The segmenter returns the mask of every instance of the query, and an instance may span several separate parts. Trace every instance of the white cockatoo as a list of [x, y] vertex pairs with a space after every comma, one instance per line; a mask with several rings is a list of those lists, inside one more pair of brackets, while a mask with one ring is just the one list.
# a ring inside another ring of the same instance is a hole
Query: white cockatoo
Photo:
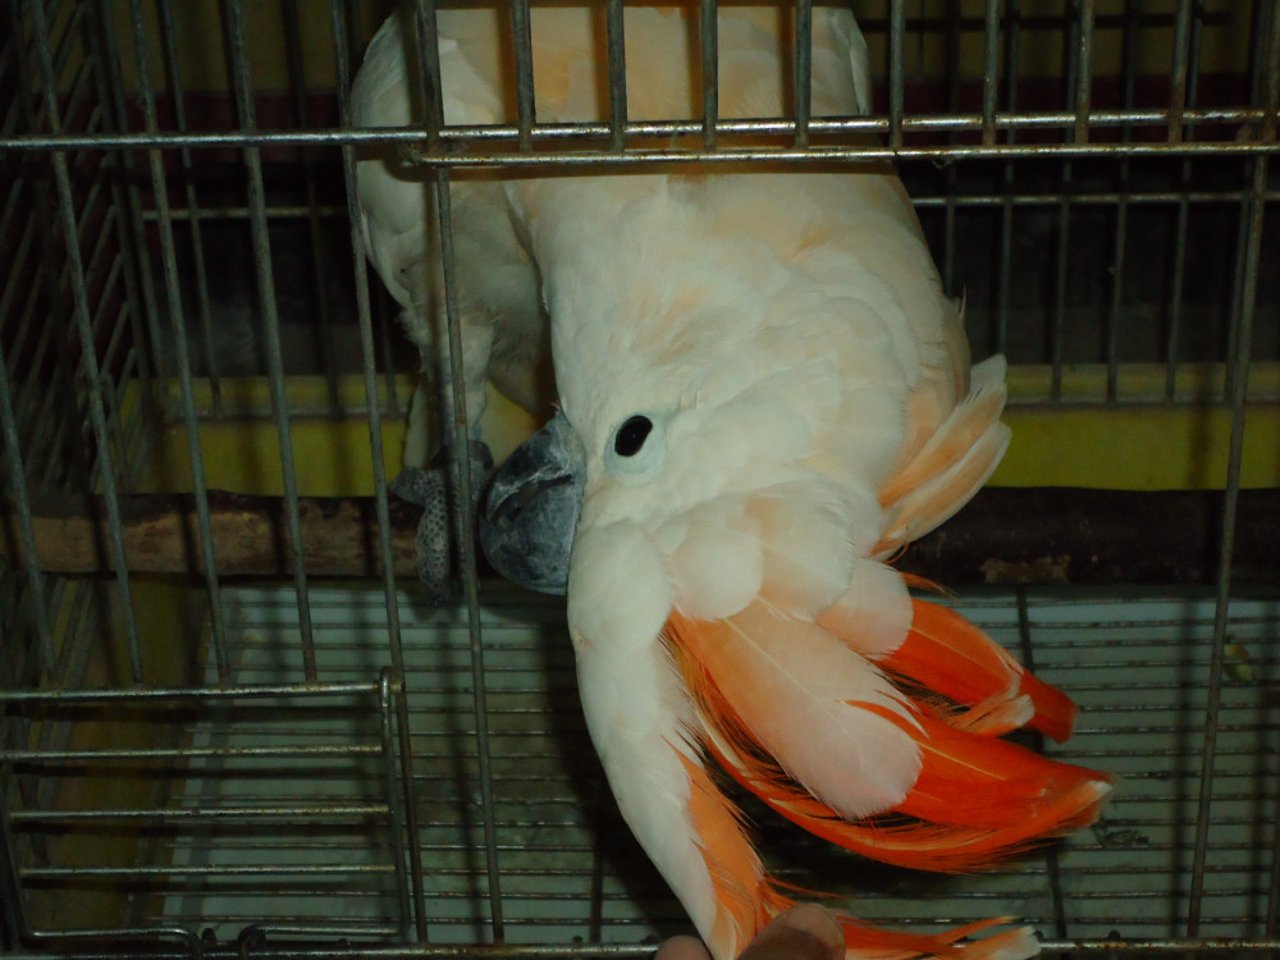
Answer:
[[[829, 841], [894, 864], [947, 872], [988, 866], [1045, 838], [1090, 823], [1111, 788], [1105, 775], [1039, 757], [998, 737], [1024, 725], [1061, 739], [1070, 733], [1075, 707], [955, 613], [914, 597], [887, 557], [953, 515], [986, 480], [1006, 448], [1004, 364], [998, 357], [970, 369], [958, 306], [945, 297], [912, 208], [896, 176], [885, 167], [767, 171], [688, 165], [647, 173], [495, 177], [456, 184], [454, 217], [463, 326], [469, 328], [468, 389], [537, 342], [547, 317], [560, 411], [495, 474], [480, 533], [491, 562], [515, 581], [550, 592], [565, 590], [585, 718], [620, 810], [718, 960], [731, 960], [788, 900], [765, 873], [734, 808], [708, 774], [708, 757], [777, 812]], [[626, 7], [627, 96], [632, 120], [696, 117], [701, 100], [696, 3]], [[789, 115], [791, 5], [724, 5], [718, 12], [720, 109], [723, 118]], [[540, 122], [598, 119], [606, 102], [603, 22], [594, 9], [559, 4], [532, 9], [536, 109]], [[442, 89], [449, 123], [510, 122], [507, 23], [497, 7], [445, 9], [439, 16]], [[865, 45], [849, 10], [817, 5], [812, 19], [813, 115], [852, 115], [869, 110]], [[1036, 937], [1021, 927], [961, 943], [998, 920], [932, 935], [896, 933], [841, 916], [849, 957], [953, 956], [1013, 960], [1037, 953]], [[384, 216], [366, 213], [370, 246], [383, 277], [407, 276], [401, 300], [416, 311], [435, 282], [427, 232], [402, 208], [404, 232], [376, 240]], [[404, 48], [394, 19], [375, 39], [370, 55]], [[415, 229], [417, 239], [402, 259], [389, 250]]]

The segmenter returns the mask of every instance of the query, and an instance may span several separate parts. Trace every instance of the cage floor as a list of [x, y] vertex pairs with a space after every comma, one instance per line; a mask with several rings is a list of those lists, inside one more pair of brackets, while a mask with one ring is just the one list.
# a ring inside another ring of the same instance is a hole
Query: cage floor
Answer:
[[[995, 874], [938, 878], [885, 868], [810, 843], [802, 834], [748, 806], [768, 860], [791, 882], [848, 896], [859, 915], [922, 928], [997, 914], [1017, 914], [1051, 937], [1155, 937], [1184, 934], [1207, 694], [1213, 604], [1203, 596], [1000, 591], [964, 597], [956, 605], [1075, 699], [1082, 709], [1074, 739], [1047, 752], [1108, 771], [1118, 778], [1115, 797], [1097, 825]], [[685, 930], [683, 914], [622, 824], [605, 787], [579, 713], [572, 660], [559, 604], [497, 589], [486, 592], [483, 614], [499, 889], [488, 885], [465, 610], [431, 610], [409, 593], [399, 595], [423, 887], [430, 938], [441, 943], [489, 940], [491, 895], [500, 902], [507, 942], [631, 942]], [[152, 903], [156, 916], [235, 936], [246, 924], [281, 925], [320, 921], [359, 933], [393, 933], [404, 922], [391, 819], [380, 811], [388, 792], [376, 704], [357, 698], [318, 711], [232, 711], [189, 730], [191, 746], [209, 748], [210, 759], [189, 773], [179, 805], [244, 813], [241, 818], [174, 833], [161, 857], [194, 882]], [[1276, 809], [1280, 599], [1233, 600], [1222, 698], [1202, 929], [1204, 936], [1242, 936], [1262, 932]], [[303, 673], [298, 608], [292, 588], [228, 590], [229, 660], [234, 684], [297, 683]], [[381, 590], [312, 586], [311, 603], [318, 680], [373, 682], [390, 659]], [[309, 745], [313, 751], [289, 760], [263, 754], [261, 747]], [[325, 749], [364, 744], [364, 753], [326, 756]]]

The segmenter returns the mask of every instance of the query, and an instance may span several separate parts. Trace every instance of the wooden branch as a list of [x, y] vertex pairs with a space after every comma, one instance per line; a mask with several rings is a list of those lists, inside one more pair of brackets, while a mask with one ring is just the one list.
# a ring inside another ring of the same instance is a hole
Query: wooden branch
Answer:
[[[285, 499], [278, 497], [252, 496], [210, 490], [209, 501], [216, 567], [220, 575], [282, 577], [292, 573]], [[305, 569], [318, 576], [369, 577], [382, 575], [374, 498], [299, 498], [299, 514]], [[121, 497], [122, 530], [128, 567], [138, 573], [190, 574], [203, 572], [194, 496], [156, 494]], [[33, 524], [39, 565], [50, 573], [100, 573], [114, 570], [105, 505], [98, 496], [44, 496], [33, 502]], [[416, 575], [414, 537], [421, 509], [392, 497], [390, 506], [393, 563], [396, 574]], [[12, 556], [19, 541], [14, 506], [5, 501], [0, 517], [6, 532], [0, 540], [0, 552]]]
[[[899, 562], [900, 567], [952, 587], [976, 583], [1005, 584], [1059, 583], [1068, 584], [1207, 584], [1217, 581], [1223, 494], [1216, 491], [1116, 491], [1073, 488], [986, 488], [944, 526], [910, 546]], [[1280, 583], [1280, 489], [1241, 490], [1238, 505], [1233, 571], [1236, 582]]]
[[[904, 569], [947, 585], [1047, 583], [1210, 583], [1216, 578], [1221, 494], [1214, 492], [1128, 492], [1070, 489], [993, 489], [984, 490], [949, 523], [910, 547], [898, 563]], [[217, 570], [224, 576], [285, 577], [291, 573], [284, 499], [211, 492], [210, 506]], [[312, 575], [353, 578], [381, 575], [375, 506], [372, 498], [301, 498], [300, 509], [304, 563]], [[202, 572], [193, 497], [181, 495], [135, 495], [121, 499], [125, 551], [130, 569], [138, 573], [194, 575]], [[104, 504], [96, 497], [42, 497], [32, 504], [38, 563], [46, 572], [80, 574], [111, 572], [113, 565]], [[1241, 581], [1280, 582], [1280, 489], [1241, 492], [1235, 556], [1235, 572]], [[421, 509], [391, 498], [391, 538], [395, 574], [415, 577], [414, 537]], [[0, 505], [0, 562], [20, 560], [15, 508], [8, 501]]]

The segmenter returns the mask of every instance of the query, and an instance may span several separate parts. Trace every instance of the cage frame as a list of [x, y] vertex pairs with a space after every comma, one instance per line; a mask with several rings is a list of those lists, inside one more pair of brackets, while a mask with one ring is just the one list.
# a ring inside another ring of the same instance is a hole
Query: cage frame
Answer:
[[[399, 145], [408, 160], [430, 172], [440, 210], [448, 325], [454, 363], [447, 371], [464, 437], [466, 422], [450, 221], [451, 173], [466, 169], [648, 168], [672, 162], [706, 164], [766, 162], [798, 165], [912, 160], [1005, 162], [1030, 158], [1054, 159], [1229, 156], [1248, 159], [1251, 173], [1235, 199], [1241, 204], [1240, 265], [1221, 400], [1230, 413], [1230, 441], [1222, 505], [1211, 663], [1186, 937], [1144, 940], [1043, 941], [1045, 951], [1130, 954], [1188, 951], [1228, 954], [1279, 949], [1280, 856], [1273, 854], [1266, 937], [1200, 939], [1219, 697], [1224, 663], [1249, 392], [1250, 352], [1263, 245], [1263, 217], [1280, 196], [1268, 184], [1273, 155], [1280, 153], [1280, 3], [1260, 1], [1252, 105], [1226, 109], [1196, 107], [1193, 27], [1198, 0], [1176, 0], [1176, 42], [1170, 64], [1172, 102], [1165, 108], [1096, 109], [1091, 102], [1095, 0], [1074, 0], [1071, 101], [1057, 111], [999, 110], [999, 24], [1019, 0], [985, 0], [983, 105], [979, 112], [913, 113], [906, 109], [903, 47], [908, 18], [906, 0], [889, 0], [889, 102], [887, 111], [859, 119], [810, 116], [808, 30], [813, 0], [795, 0], [794, 119], [724, 120], [718, 116], [716, 83], [703, 83], [703, 121], [631, 121], [626, 110], [623, 2], [607, 0], [609, 121], [541, 124], [534, 115], [529, 0], [510, 0], [516, 71], [518, 122], [494, 127], [450, 127], [442, 123], [434, 0], [416, 0], [427, 119], [421, 130], [353, 130], [348, 125], [352, 56], [350, 0], [327, 2], [335, 44], [339, 124], [326, 129], [269, 130], [256, 125], [243, 0], [221, 0], [240, 129], [212, 132], [161, 129], [146, 51], [142, 0], [128, 0], [145, 130], [131, 131], [116, 39], [105, 25], [94, 68], [107, 113], [100, 130], [63, 131], [50, 23], [68, 8], [59, 0], [10, 0], [10, 21], [19, 37], [32, 25], [41, 98], [24, 81], [23, 102], [31, 118], [44, 114], [49, 132], [14, 133], [18, 120], [0, 129], [0, 150], [48, 156], [54, 172], [56, 221], [64, 238], [80, 233], [70, 171], [77, 155], [100, 152], [127, 166], [143, 154], [156, 208], [148, 221], [134, 185], [115, 208], [126, 270], [147, 315], [132, 322], [160, 323], [146, 268], [148, 223], [159, 230], [163, 278], [178, 355], [179, 414], [187, 429], [203, 583], [208, 596], [213, 652], [224, 684], [228, 678], [210, 500], [197, 430], [198, 414], [179, 289], [174, 219], [200, 220], [198, 202], [188, 183], [186, 211], [172, 209], [164, 156], [231, 147], [243, 156], [261, 311], [267, 334], [271, 413], [281, 449], [285, 507], [304, 662], [304, 684], [273, 693], [304, 698], [342, 691], [319, 683], [311, 630], [308, 578], [273, 275], [261, 151], [273, 147], [339, 149], [347, 192], [365, 404], [374, 468], [374, 494], [391, 666], [378, 682], [358, 691], [377, 696], [384, 725], [388, 816], [411, 823], [414, 803], [396, 795], [394, 765], [407, 780], [407, 719], [398, 716], [405, 671], [396, 589], [373, 305], [354, 189], [356, 147], [374, 143]], [[247, 931], [237, 944], [206, 943], [187, 930], [40, 931], [25, 921], [10, 813], [0, 801], [0, 893], [17, 908], [7, 919], [14, 957], [122, 956], [143, 942], [154, 956], [293, 958], [332, 957], [568, 957], [648, 955], [651, 947], [598, 944], [505, 947], [488, 739], [484, 653], [472, 531], [455, 517], [463, 560], [493, 944], [461, 948], [426, 943], [421, 852], [408, 843], [409, 862], [395, 858], [404, 903], [415, 901], [416, 944], [342, 946], [290, 944], [291, 928]], [[94, 308], [78, 243], [64, 243], [97, 464], [133, 681], [143, 683], [121, 511], [126, 470], [116, 454], [130, 429], [111, 408], [112, 387], [99, 364]], [[0, 431], [10, 466], [7, 477], [25, 562], [20, 571], [43, 673], [58, 659], [45, 575], [37, 558], [34, 495], [23, 468], [20, 414], [0, 342]], [[269, 690], [227, 687], [125, 691], [0, 690], [0, 703], [39, 706], [128, 697], [178, 700], [266, 696]], [[717, 0], [699, 0], [703, 76], [715, 75]], [[1196, 192], [1114, 195], [1113, 201], [1177, 203], [1180, 233]], [[1252, 139], [1197, 140], [1190, 131], [1217, 124], [1253, 130]], [[73, 14], [111, 22], [110, 0], [79, 0]], [[164, 70], [176, 88], [170, 0], [160, 0], [156, 9], [168, 12]], [[1108, 352], [1106, 398], [1116, 400], [1120, 363], [1113, 343]], [[867, 135], [886, 138], [882, 145], [813, 143], [813, 139]], [[655, 137], [681, 138], [692, 145], [667, 150], [629, 145]], [[470, 502], [471, 468], [464, 456], [458, 463], [460, 502]], [[1060, 132], [1061, 143], [1019, 142], [1019, 132]], [[738, 137], [789, 140], [777, 147], [734, 147]], [[1052, 367], [1053, 400], [1061, 400], [1064, 371], [1060, 355]], [[965, 201], [1011, 207], [1019, 198], [994, 195]], [[1176, 394], [1176, 363], [1167, 368], [1166, 398]], [[1095, 130], [1124, 130], [1121, 141], [1096, 140]], [[947, 143], [913, 143], [914, 134], [946, 136]], [[1153, 141], [1131, 139], [1134, 129], [1163, 136]], [[34, 759], [54, 759], [67, 751], [53, 748]], [[145, 378], [149, 359], [140, 351], [136, 362]], [[319, 216], [314, 190], [306, 212]], [[48, 940], [66, 949], [35, 949]]]

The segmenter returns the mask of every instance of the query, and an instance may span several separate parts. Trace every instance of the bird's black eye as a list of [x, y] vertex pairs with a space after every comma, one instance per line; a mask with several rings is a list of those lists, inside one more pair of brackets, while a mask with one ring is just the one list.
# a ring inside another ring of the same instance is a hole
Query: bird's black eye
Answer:
[[652, 423], [646, 416], [636, 415], [627, 419], [618, 430], [615, 436], [614, 449], [616, 454], [623, 457], [632, 457], [640, 451], [653, 427]]

